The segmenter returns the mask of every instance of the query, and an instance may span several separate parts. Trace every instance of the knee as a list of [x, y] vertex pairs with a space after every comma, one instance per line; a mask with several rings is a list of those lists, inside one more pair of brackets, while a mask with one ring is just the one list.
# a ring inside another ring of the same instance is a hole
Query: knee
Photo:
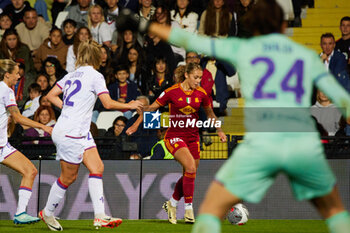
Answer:
[[77, 174], [73, 174], [75, 175], [63, 176], [62, 177], [61, 175], [60, 180], [64, 185], [69, 186], [77, 179]]
[[197, 171], [196, 166], [193, 162], [193, 164], [190, 164], [185, 167], [185, 172], [188, 173], [196, 173], [196, 169]]
[[97, 164], [94, 168], [90, 170], [90, 174], [100, 174], [102, 175], [104, 171], [104, 165], [101, 161], [101, 163]]
[[23, 175], [23, 176], [28, 178], [32, 180], [34, 180], [38, 172], [36, 168], [33, 166], [31, 167], [26, 169]]

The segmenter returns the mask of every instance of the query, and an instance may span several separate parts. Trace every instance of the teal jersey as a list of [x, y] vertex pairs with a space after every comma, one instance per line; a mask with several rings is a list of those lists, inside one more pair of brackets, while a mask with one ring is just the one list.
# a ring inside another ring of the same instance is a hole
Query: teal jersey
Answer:
[[[337, 82], [325, 68], [317, 54], [311, 50], [301, 45], [294, 42], [287, 37], [279, 33], [254, 37], [250, 39], [230, 38], [215, 39], [208, 37], [191, 34], [179, 29], [173, 28], [168, 42], [184, 47], [188, 51], [195, 51], [227, 61], [236, 67], [240, 75], [241, 89], [243, 96], [245, 99], [246, 115], [245, 122], [247, 131], [261, 131], [270, 130], [274, 126], [276, 131], [315, 131], [314, 125], [311, 119], [309, 109], [314, 84], [320, 89], [339, 107], [350, 111], [350, 98], [348, 94]], [[344, 115], [349, 116], [344, 110], [343, 112]]]

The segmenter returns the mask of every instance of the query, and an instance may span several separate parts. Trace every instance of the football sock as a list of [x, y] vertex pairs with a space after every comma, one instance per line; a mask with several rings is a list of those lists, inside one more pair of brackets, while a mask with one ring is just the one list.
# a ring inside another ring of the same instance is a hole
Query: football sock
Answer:
[[176, 207], [177, 207], [178, 203], [177, 199], [176, 201], [172, 196], [170, 199], [171, 206]]
[[49, 195], [48, 200], [44, 209], [46, 217], [47, 216], [51, 216], [53, 215], [55, 210], [60, 202], [64, 196], [67, 188], [68, 188], [68, 186], [63, 184], [60, 180], [60, 177], [52, 186]]
[[192, 233], [220, 233], [221, 231], [221, 223], [218, 217], [208, 214], [201, 214], [196, 218], [196, 222], [194, 225], [192, 229]]
[[350, 216], [348, 212], [347, 211], [343, 211], [330, 217], [331, 218], [326, 219], [326, 223], [328, 227], [330, 233], [350, 233]]
[[88, 179], [89, 193], [93, 204], [94, 212], [95, 216], [97, 216], [99, 214], [105, 214], [104, 200], [103, 191], [103, 185], [102, 174], [90, 174]]
[[183, 191], [185, 202], [186, 203], [192, 203], [194, 190], [194, 184], [196, 173], [191, 173], [185, 172], [184, 176], [183, 177]]
[[20, 186], [18, 193], [19, 198], [18, 203], [16, 215], [20, 214], [21, 213], [26, 211], [26, 208], [28, 204], [30, 198], [32, 194], [32, 189], [28, 187], [22, 186]]
[[[175, 186], [174, 192], [172, 196], [174, 200], [179, 201], [183, 196], [183, 176], [181, 176], [181, 177], [177, 182]], [[173, 203], [172, 204], [173, 206]]]
[[193, 207], [192, 203], [185, 203], [185, 210], [189, 209], [193, 209]]

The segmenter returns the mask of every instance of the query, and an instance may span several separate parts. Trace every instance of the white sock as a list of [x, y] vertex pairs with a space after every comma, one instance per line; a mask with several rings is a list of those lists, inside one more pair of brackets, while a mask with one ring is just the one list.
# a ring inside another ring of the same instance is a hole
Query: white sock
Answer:
[[67, 188], [69, 187], [61, 183], [60, 179], [58, 179], [52, 186], [50, 191], [48, 199], [46, 205], [44, 209], [46, 217], [47, 216], [52, 216], [58, 205], [64, 196]]
[[192, 203], [185, 203], [185, 210], [189, 209], [193, 209], [193, 207]]
[[104, 216], [105, 212], [104, 201], [103, 191], [103, 187], [102, 174], [90, 174], [88, 179], [89, 193], [93, 204], [94, 212], [95, 216], [100, 216], [102, 213]]
[[175, 200], [172, 196], [170, 199], [170, 202], [173, 207], [177, 207], [179, 201]]
[[20, 214], [21, 213], [26, 211], [26, 208], [28, 204], [30, 198], [32, 194], [32, 189], [24, 186], [20, 186], [18, 193], [18, 203], [16, 215]]

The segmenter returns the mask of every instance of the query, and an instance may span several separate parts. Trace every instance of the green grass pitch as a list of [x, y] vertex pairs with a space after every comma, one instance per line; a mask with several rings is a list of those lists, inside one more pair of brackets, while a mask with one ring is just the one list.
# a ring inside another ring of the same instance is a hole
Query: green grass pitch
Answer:
[[[92, 225], [92, 220], [59, 220], [65, 232], [79, 233], [80, 232], [84, 233], [89, 232], [107, 232], [130, 233], [190, 233], [192, 225], [185, 224], [184, 221], [179, 220], [177, 225], [173, 225], [164, 220], [124, 220], [120, 226], [112, 229], [104, 228], [96, 230]], [[249, 220], [247, 224], [242, 226], [234, 226], [228, 223], [228, 221], [224, 221], [222, 227], [222, 233], [238, 233], [242, 232], [257, 233], [269, 233], [273, 232], [280, 233], [327, 233], [327, 228], [324, 222], [320, 220]], [[0, 220], [0, 233], [15, 232], [24, 232], [28, 233], [51, 232], [42, 221], [38, 223], [30, 225], [14, 225], [12, 221], [8, 220]]]

